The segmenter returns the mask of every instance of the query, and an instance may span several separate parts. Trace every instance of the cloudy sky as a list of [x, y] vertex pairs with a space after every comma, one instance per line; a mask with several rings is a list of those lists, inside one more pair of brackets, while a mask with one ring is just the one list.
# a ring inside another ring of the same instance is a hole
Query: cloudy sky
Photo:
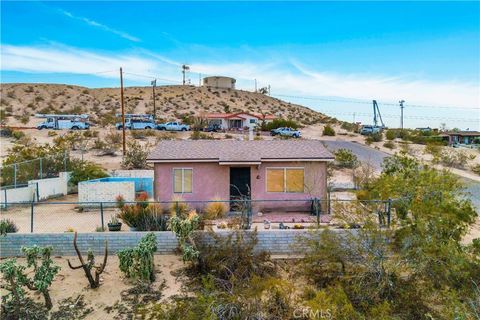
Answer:
[[345, 120], [371, 122], [371, 99], [377, 99], [387, 125], [399, 126], [398, 100], [405, 100], [405, 122], [407, 126], [435, 126], [445, 122], [450, 127], [480, 129], [480, 2], [395, 2], [330, 2], [326, 3], [224, 2], [42, 2], [1, 2], [1, 82], [33, 82], [78, 84], [90, 87], [118, 86], [118, 67], [123, 66], [127, 85], [148, 85], [154, 77], [159, 85], [178, 84], [181, 80], [180, 65], [185, 64], [192, 66], [188, 78], [193, 85], [204, 75], [226, 75], [235, 77], [239, 88], [253, 91], [256, 78], [258, 87], [271, 85], [271, 95], [287, 100], [300, 103]]

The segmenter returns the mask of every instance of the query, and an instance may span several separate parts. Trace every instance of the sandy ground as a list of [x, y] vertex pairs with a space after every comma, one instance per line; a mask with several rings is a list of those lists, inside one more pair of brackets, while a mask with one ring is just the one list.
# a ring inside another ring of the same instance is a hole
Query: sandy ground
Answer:
[[[78, 265], [78, 257], [55, 257], [54, 260], [61, 268], [52, 285], [51, 290], [51, 295], [54, 306], [53, 311], [57, 310], [59, 301], [71, 297], [75, 298], [79, 295], [83, 295], [87, 306], [91, 307], [95, 310], [84, 319], [93, 320], [98, 320], [113, 319], [116, 311], [109, 313], [104, 308], [113, 306], [117, 301], [121, 300], [122, 292], [134, 286], [133, 282], [128, 279], [125, 279], [118, 267], [119, 261], [117, 256], [112, 255], [108, 257], [107, 265], [105, 270], [101, 277], [101, 287], [94, 289], [89, 288], [87, 280], [82, 269], [76, 270], [71, 270], [66, 262], [69, 258], [74, 266]], [[180, 256], [172, 255], [157, 255], [154, 257], [156, 273], [156, 280], [151, 286], [158, 289], [164, 282], [166, 286], [163, 292], [162, 300], [167, 299], [182, 292], [182, 279], [172, 274], [184, 267], [183, 263]], [[43, 297], [38, 294], [34, 294], [35, 299], [43, 303]], [[21, 257], [18, 261], [24, 265], [25, 259]], [[97, 256], [97, 260], [101, 260], [102, 256]]]

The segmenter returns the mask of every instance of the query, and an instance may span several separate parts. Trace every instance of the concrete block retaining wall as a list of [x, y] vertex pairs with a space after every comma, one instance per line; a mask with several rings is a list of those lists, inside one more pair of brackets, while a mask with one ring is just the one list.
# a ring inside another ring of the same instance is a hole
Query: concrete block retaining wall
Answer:
[[135, 183], [132, 181], [102, 182], [103, 181], [93, 182], [89, 181], [85, 181], [78, 184], [78, 198], [79, 202], [115, 202], [117, 197], [117, 196], [121, 195], [126, 202], [131, 202], [135, 200]]
[[[53, 245], [55, 256], [71, 256], [76, 255], [73, 246], [73, 233], [53, 233], [51, 234], [10, 234], [0, 237], [0, 257], [5, 257], [22, 256], [21, 249], [22, 246], [32, 246], [34, 245], [43, 246]], [[102, 254], [104, 249], [104, 241], [108, 240], [109, 253], [113, 254], [122, 249], [132, 247], [136, 245], [142, 237], [146, 235], [146, 232], [101, 232], [97, 233], [79, 233], [77, 241], [80, 249], [84, 252], [91, 248], [95, 254]], [[257, 249], [270, 251], [271, 254], [291, 254], [295, 255], [305, 253], [301, 248], [294, 248], [293, 244], [295, 243], [298, 236], [308, 236], [309, 231], [303, 230], [266, 230], [257, 232], [258, 240]], [[176, 237], [172, 232], [166, 231], [164, 232], [155, 232], [158, 244], [158, 254], [172, 254], [176, 252], [178, 244]], [[220, 231], [216, 233], [225, 236], [232, 231]], [[204, 237], [205, 241], [211, 241], [208, 237]], [[344, 230], [340, 230], [337, 232], [349, 232]], [[253, 231], [243, 231], [247, 233]]]

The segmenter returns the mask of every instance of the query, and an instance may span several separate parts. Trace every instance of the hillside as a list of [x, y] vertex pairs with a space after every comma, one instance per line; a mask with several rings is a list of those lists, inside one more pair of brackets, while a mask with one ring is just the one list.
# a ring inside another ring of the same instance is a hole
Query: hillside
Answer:
[[[2, 116], [6, 121], [6, 125], [19, 125], [32, 126], [40, 121], [32, 117], [35, 113], [87, 113], [91, 115], [91, 122], [103, 126], [115, 124], [115, 113], [120, 112], [120, 88], [98, 88], [94, 89], [78, 86], [55, 84], [18, 84], [1, 84], [1, 103]], [[180, 120], [186, 116], [199, 115], [204, 113], [227, 112], [238, 112], [243, 111], [278, 115], [284, 118], [293, 119], [305, 125], [317, 123], [329, 119], [322, 114], [300, 105], [292, 104], [283, 101], [263, 94], [248, 91], [177, 85], [156, 87], [157, 120]], [[126, 113], [153, 113], [153, 100], [151, 87], [128, 87], [124, 90]]]

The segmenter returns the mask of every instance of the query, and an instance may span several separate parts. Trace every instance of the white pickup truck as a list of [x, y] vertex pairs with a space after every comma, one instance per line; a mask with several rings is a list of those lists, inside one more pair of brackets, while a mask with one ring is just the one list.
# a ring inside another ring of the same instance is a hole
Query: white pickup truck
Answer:
[[279, 128], [271, 130], [270, 134], [273, 136], [279, 135], [280, 136], [287, 136], [295, 138], [299, 138], [301, 136], [301, 132], [292, 128], [286, 127], [283, 127]]
[[178, 122], [167, 122], [169, 123], [162, 124], [158, 124], [157, 127], [158, 130], [175, 131], [186, 131], [190, 130], [190, 127], [188, 125], [182, 124]]

